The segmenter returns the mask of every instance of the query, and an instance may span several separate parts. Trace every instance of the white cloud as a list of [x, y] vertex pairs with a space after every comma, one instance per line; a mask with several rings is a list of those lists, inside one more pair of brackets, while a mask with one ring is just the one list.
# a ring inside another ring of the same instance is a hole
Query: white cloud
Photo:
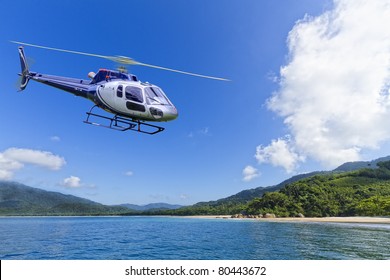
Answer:
[[3, 179], [8, 180], [12, 178], [13, 174], [14, 171], [22, 168], [23, 166], [23, 164], [17, 161], [7, 158], [4, 154], [0, 153], [0, 179]]
[[66, 163], [64, 158], [55, 155], [50, 152], [37, 150], [17, 148], [9, 148], [3, 152], [3, 156], [8, 159], [13, 160], [20, 163], [25, 163], [37, 165], [48, 168], [54, 170], [58, 170]]
[[249, 182], [250, 181], [255, 178], [259, 176], [260, 174], [257, 169], [252, 166], [249, 165], [245, 167], [242, 172], [243, 177], [243, 181]]
[[134, 175], [133, 171], [128, 171], [124, 173], [126, 174], [124, 175], [129, 176], [133, 176]]
[[51, 135], [50, 140], [54, 142], [58, 142], [61, 141], [60, 137], [58, 136], [52, 136]]
[[0, 179], [4, 179], [8, 180], [12, 178], [15, 171], [23, 168], [25, 164], [30, 164], [39, 166], [47, 168], [53, 170], [59, 170], [66, 162], [64, 158], [47, 151], [34, 150], [30, 149], [16, 148], [10, 148], [0, 153]]
[[81, 187], [81, 179], [78, 177], [74, 176], [70, 176], [70, 177], [64, 179], [61, 185], [65, 187], [72, 188], [77, 188]]
[[[320, 162], [327, 167], [334, 167], [341, 163], [360, 159], [362, 151], [379, 148], [382, 144], [390, 139], [390, 100], [389, 96], [390, 80], [390, 11], [389, 0], [368, 1], [364, 0], [335, 0], [333, 9], [317, 17], [306, 17], [295, 25], [288, 35], [289, 63], [280, 69], [280, 89], [268, 100], [267, 107], [283, 118], [291, 136], [291, 141], [275, 140], [267, 147], [257, 146], [256, 158], [261, 162], [269, 162], [274, 165], [283, 166], [290, 173], [302, 157], [307, 157]], [[283, 156], [278, 159], [278, 154]]]
[[276, 140], [272, 140], [271, 144], [265, 147], [260, 145], [256, 148], [256, 152], [255, 157], [259, 163], [269, 163], [275, 166], [280, 166], [284, 168], [287, 173], [292, 173], [296, 168], [299, 162], [304, 161], [304, 158], [296, 153], [293, 149], [289, 136], [284, 138], [280, 138]]

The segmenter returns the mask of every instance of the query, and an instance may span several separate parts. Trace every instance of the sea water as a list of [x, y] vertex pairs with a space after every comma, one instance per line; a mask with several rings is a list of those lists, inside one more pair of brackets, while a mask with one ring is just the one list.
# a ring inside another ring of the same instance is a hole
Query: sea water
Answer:
[[30, 217], [10, 218], [0, 218], [0, 259], [27, 259], [31, 260], [68, 259], [116, 260], [145, 259], [213, 260], [224, 259], [274, 260], [367, 259], [390, 259], [390, 225], [287, 222], [272, 222], [251, 220], [183, 218], [169, 217]]

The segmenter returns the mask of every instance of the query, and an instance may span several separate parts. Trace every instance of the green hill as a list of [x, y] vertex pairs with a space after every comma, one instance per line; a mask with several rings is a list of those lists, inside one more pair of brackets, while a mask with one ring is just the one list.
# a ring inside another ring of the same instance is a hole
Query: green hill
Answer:
[[71, 195], [67, 195], [56, 192], [51, 192], [26, 186], [22, 184], [14, 182], [0, 181], [0, 215], [82, 215], [109, 215], [129, 212], [129, 209], [123, 207], [107, 206], [85, 199], [76, 197]]
[[[328, 172], [321, 172], [317, 171], [312, 173], [301, 174], [294, 176], [276, 185], [267, 187], [259, 187], [251, 189], [244, 190], [238, 193], [231, 196], [214, 201], [202, 202], [197, 203], [191, 206], [183, 207], [174, 211], [167, 211], [164, 213], [168, 214], [170, 213], [176, 215], [223, 215], [240, 213], [246, 209], [246, 204], [254, 199], [262, 196], [266, 193], [276, 191], [280, 189], [289, 183], [297, 181], [303, 178], [307, 178], [316, 174], [325, 174]], [[148, 211], [154, 214], [158, 214], [158, 211]]]
[[232, 196], [214, 201], [202, 202], [175, 210], [149, 212], [151, 214], [196, 215], [228, 215], [240, 213], [245, 213], [253, 215], [272, 213], [282, 217], [302, 215], [315, 217], [330, 216], [377, 215], [390, 215], [389, 205], [390, 201], [390, 172], [387, 167], [390, 161], [383, 161], [390, 159], [386, 157], [370, 162], [356, 162], [346, 163], [332, 171], [326, 172], [313, 172], [294, 176], [277, 185], [265, 188], [261, 187], [242, 191]]
[[[276, 191], [291, 183], [317, 175], [336, 174], [344, 172], [353, 171], [366, 168], [373, 169], [377, 168], [378, 163], [390, 160], [390, 156], [389, 156], [370, 161], [366, 161], [348, 162], [343, 164], [331, 171], [316, 171], [308, 173], [296, 175], [274, 186], [261, 187], [245, 190], [231, 196], [214, 201], [200, 202], [188, 207], [184, 207], [181, 211], [183, 212], [196, 211], [196, 214], [230, 214], [245, 209], [244, 205], [255, 198], [261, 197], [266, 193]], [[226, 209], [230, 209], [232, 211], [226, 211]]]
[[282, 217], [293, 217], [301, 214], [311, 217], [342, 216], [390, 216], [390, 161], [376, 163], [379, 168], [366, 168], [355, 171], [322, 175], [316, 175], [287, 185], [278, 191], [264, 194], [261, 198], [257, 198], [248, 203], [245, 210], [249, 214], [257, 215], [259, 214], [272, 213]]
[[138, 211], [129, 209], [129, 205], [119, 206], [107, 206], [85, 199], [59, 193], [46, 191], [14, 182], [0, 181], [0, 215], [153, 215], [159, 214], [168, 215], [222, 215], [244, 213], [257, 215], [267, 213], [273, 213], [281, 217], [301, 215], [318, 217], [316, 216], [390, 215], [390, 161], [390, 157], [387, 157], [368, 162], [357, 162], [345, 163], [331, 172], [315, 172], [294, 176], [277, 185], [268, 187], [260, 187], [242, 191], [234, 195], [214, 201], [202, 202], [190, 206], [166, 210], [166, 205], [153, 205], [154, 210], [142, 209]]
[[390, 156], [386, 156], [388, 157], [382, 157], [375, 160], [369, 161], [364, 161], [348, 162], [341, 165], [332, 171], [335, 172], [341, 172], [352, 171], [360, 169], [369, 168], [377, 168], [378, 166], [377, 164], [381, 162], [388, 161], [390, 160]]

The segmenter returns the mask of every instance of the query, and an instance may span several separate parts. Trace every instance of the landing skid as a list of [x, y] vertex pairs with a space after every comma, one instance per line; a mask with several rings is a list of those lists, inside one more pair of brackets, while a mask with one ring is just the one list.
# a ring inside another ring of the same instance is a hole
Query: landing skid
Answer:
[[[112, 117], [105, 116], [94, 113], [92, 113], [93, 109], [98, 106], [94, 105], [89, 112], [86, 112], [87, 116], [86, 120], [83, 122], [92, 125], [104, 127], [120, 131], [124, 131], [131, 130], [142, 133], [153, 135], [163, 131], [164, 128], [137, 120], [133, 120], [128, 118], [116, 115]], [[102, 120], [107, 120], [107, 124], [103, 124], [90, 121], [91, 116], [97, 118], [104, 119]]]

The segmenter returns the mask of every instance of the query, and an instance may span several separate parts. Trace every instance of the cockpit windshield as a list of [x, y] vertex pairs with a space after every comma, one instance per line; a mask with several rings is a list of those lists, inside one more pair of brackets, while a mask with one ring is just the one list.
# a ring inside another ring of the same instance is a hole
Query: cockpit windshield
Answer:
[[153, 86], [151, 87], [146, 87], [145, 90], [147, 101], [150, 105], [166, 105], [173, 106], [169, 100], [165, 95], [161, 89], [157, 87]]

